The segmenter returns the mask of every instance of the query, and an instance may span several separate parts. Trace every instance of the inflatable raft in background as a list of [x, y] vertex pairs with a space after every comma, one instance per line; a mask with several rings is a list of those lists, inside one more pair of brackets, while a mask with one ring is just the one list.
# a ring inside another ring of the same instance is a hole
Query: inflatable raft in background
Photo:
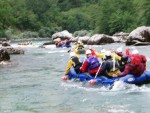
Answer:
[[56, 48], [63, 48], [65, 47], [68, 48], [72, 46], [69, 44], [63, 44], [60, 46], [56, 46]]
[[78, 80], [82, 82], [85, 81], [89, 82], [91, 85], [102, 85], [108, 87], [106, 86], [111, 86], [115, 83], [113, 82], [120, 80], [126, 83], [130, 84], [141, 85], [150, 83], [150, 71], [146, 71], [139, 77], [135, 77], [134, 75], [130, 74], [127, 75], [123, 77], [110, 78], [102, 77], [97, 77], [95, 78], [91, 76], [87, 73], [76, 74], [74, 70], [72, 68], [68, 74], [68, 76], [70, 80], [73, 79], [80, 79]]
[[86, 50], [83, 48], [81, 49], [76, 49], [73, 51], [77, 54], [85, 54]]

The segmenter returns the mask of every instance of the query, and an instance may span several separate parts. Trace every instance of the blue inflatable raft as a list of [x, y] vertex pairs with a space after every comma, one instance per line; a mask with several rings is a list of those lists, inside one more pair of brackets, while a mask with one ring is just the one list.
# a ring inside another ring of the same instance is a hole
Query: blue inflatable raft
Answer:
[[56, 48], [63, 48], [65, 47], [68, 48], [72, 46], [69, 44], [63, 44], [60, 46], [56, 46]]
[[79, 79], [81, 81], [88, 81], [95, 80], [97, 85], [111, 86], [113, 85], [115, 81], [120, 80], [126, 83], [132, 84], [141, 85], [145, 84], [150, 83], [150, 71], [146, 71], [139, 77], [137, 77], [131, 74], [129, 74], [123, 77], [110, 78], [102, 77], [97, 77], [95, 78], [90, 75], [87, 73], [76, 74], [74, 70], [72, 68], [68, 74], [69, 79]]

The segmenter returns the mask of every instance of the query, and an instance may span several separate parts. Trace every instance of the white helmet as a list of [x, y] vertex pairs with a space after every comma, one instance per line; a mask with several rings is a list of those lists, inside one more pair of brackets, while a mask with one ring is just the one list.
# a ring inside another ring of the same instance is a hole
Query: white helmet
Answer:
[[138, 54], [139, 53], [138, 50], [136, 50], [136, 49], [132, 51], [132, 54]]
[[101, 53], [105, 53], [106, 51], [107, 50], [103, 49], [102, 48]]
[[86, 53], [87, 54], [91, 54], [91, 50], [87, 50]]
[[122, 48], [117, 48], [116, 52], [117, 51], [118, 52], [122, 52]]
[[75, 55], [75, 53], [74, 52], [70, 52], [70, 57], [76, 56]]
[[79, 40], [78, 39], [78, 43], [81, 44], [81, 41]]
[[110, 51], [106, 51], [105, 54], [105, 56], [111, 56], [111, 52]]

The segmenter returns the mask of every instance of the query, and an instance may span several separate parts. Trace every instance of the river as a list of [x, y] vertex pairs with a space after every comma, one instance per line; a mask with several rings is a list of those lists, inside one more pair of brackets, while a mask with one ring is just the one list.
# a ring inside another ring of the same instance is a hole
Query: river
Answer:
[[[67, 82], [62, 81], [61, 78], [64, 74], [65, 69], [69, 58], [67, 51], [69, 49], [61, 48], [56, 48], [52, 45], [45, 48], [37, 48], [36, 44], [32, 46], [22, 47], [25, 51], [25, 55], [12, 55], [10, 60], [16, 63], [12, 66], [4, 66], [0, 67], [0, 113], [149, 113], [150, 109], [150, 101], [148, 100], [150, 97], [150, 84], [144, 85], [140, 87], [133, 85], [128, 86], [128, 90], [123, 86], [109, 90], [103, 87], [91, 87], [78, 82], [67, 81]], [[141, 54], [143, 54], [148, 58], [147, 66], [147, 70], [150, 70], [150, 52], [149, 50], [150, 46], [132, 47], [132, 46], [128, 48], [136, 48], [137, 48]], [[112, 44], [108, 44], [100, 46], [91, 46], [99, 51], [103, 48], [108, 49], [113, 48], [111, 49], [115, 49], [118, 47], [122, 47], [123, 49], [127, 48], [124, 44], [119, 44], [116, 43]], [[11, 44], [15, 47], [17, 47], [17, 44]], [[81, 57], [85, 57], [83, 54]]]

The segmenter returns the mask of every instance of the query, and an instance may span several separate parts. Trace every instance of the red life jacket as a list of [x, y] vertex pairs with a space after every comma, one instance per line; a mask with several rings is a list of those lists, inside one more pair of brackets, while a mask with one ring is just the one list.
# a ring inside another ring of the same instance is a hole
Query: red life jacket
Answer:
[[130, 58], [131, 58], [130, 64], [132, 68], [130, 71], [131, 71], [131, 73], [137, 76], [140, 76], [145, 70], [146, 69], [144, 63], [142, 63], [142, 59], [140, 55], [136, 54], [132, 54]]
[[130, 64], [134, 65], [138, 65], [142, 63], [141, 58], [139, 55], [135, 54], [134, 53], [131, 57], [130, 56], [131, 60]]
[[142, 63], [138, 65], [130, 65], [130, 74], [132, 74], [136, 76], [139, 76], [143, 74], [145, 70], [144, 65]]
[[144, 55], [140, 55], [142, 63], [146, 63], [147, 61], [146, 57]]
[[131, 63], [132, 64], [139, 65], [141, 62], [144, 66], [145, 70], [146, 70], [146, 64], [147, 60], [145, 56], [144, 55], [136, 54], [131, 54], [131, 60], [132, 58]]
[[132, 57], [136, 56], [135, 57], [139, 56], [141, 60], [141, 62], [145, 64], [146, 67], [146, 64], [147, 60], [145, 56], [140, 54], [130, 54], [129, 49], [126, 49], [126, 54], [129, 58], [130, 57], [134, 56]]
[[146, 64], [147, 60], [145, 56], [144, 55], [140, 55], [141, 59], [142, 64], [143, 63], [145, 69], [146, 71]]

